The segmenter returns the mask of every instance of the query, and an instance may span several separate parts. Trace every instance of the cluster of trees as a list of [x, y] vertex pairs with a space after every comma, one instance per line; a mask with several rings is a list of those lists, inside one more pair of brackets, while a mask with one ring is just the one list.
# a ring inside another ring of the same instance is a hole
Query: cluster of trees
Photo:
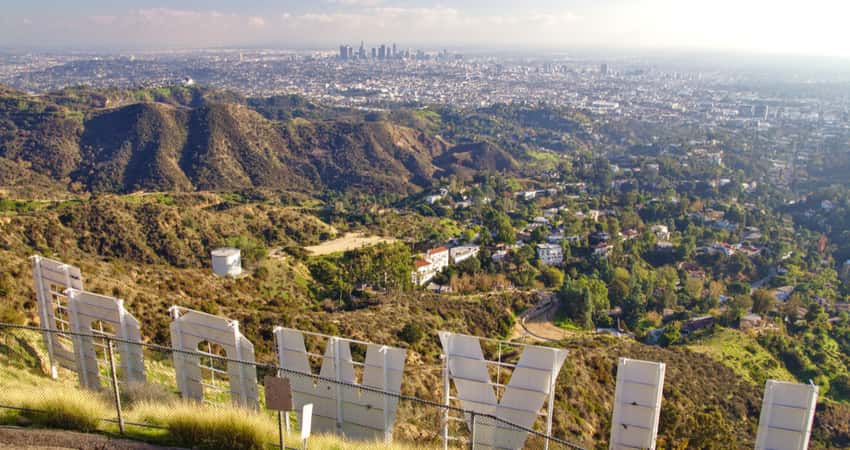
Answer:
[[358, 303], [354, 295], [355, 291], [368, 289], [397, 292], [410, 291], [413, 286], [411, 275], [413, 268], [411, 251], [405, 244], [400, 243], [382, 244], [346, 252], [339, 256], [327, 256], [311, 260], [309, 268], [315, 282], [312, 287], [314, 295], [321, 299], [330, 299], [345, 307], [355, 307]]
[[608, 287], [599, 279], [582, 275], [575, 279], [566, 279], [558, 293], [560, 303], [558, 313], [558, 320], [567, 320], [577, 327], [584, 329], [590, 329], [596, 326], [606, 326], [610, 324], [608, 313], [610, 308]]
[[838, 400], [850, 401], [850, 346], [850, 317], [843, 312], [836, 321], [829, 322], [829, 317], [821, 306], [813, 303], [807, 309], [805, 316], [798, 320], [788, 320], [783, 331], [764, 334], [759, 337], [759, 342], [776, 356], [795, 377], [802, 380], [812, 380], [821, 387], [822, 393]]

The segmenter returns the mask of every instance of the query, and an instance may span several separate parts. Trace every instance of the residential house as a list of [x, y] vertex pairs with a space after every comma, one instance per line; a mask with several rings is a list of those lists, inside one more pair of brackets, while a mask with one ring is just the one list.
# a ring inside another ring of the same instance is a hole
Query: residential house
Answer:
[[480, 247], [476, 245], [463, 245], [454, 247], [449, 250], [450, 262], [453, 264], [457, 264], [468, 259], [475, 257], [480, 253]]
[[716, 243], [710, 247], [710, 250], [714, 252], [719, 252], [724, 254], [727, 256], [732, 256], [736, 253], [736, 249], [731, 245], [727, 243]]
[[430, 281], [436, 274], [431, 265], [431, 264], [423, 259], [419, 259], [414, 262], [415, 269], [412, 274], [412, 282], [418, 285], [422, 285]]
[[433, 205], [438, 202], [443, 198], [441, 195], [430, 195], [425, 197], [425, 200], [428, 204]]
[[450, 257], [449, 254], [449, 250], [445, 247], [437, 247], [439, 248], [432, 249], [427, 252], [424, 258], [435, 267], [438, 272], [441, 271], [449, 266]]
[[563, 233], [554, 233], [549, 235], [546, 239], [548, 243], [553, 244], [558, 244], [565, 240], [565, 237]]
[[509, 251], [505, 250], [499, 250], [497, 251], [496, 251], [491, 254], [491, 258], [493, 262], [500, 262], [504, 260], [507, 256]]
[[761, 315], [752, 313], [743, 316], [740, 320], [739, 325], [740, 330], [748, 330], [753, 329], [760, 328], [764, 321]]
[[689, 334], [696, 331], [708, 328], [714, 325], [715, 321], [714, 316], [706, 315], [688, 320], [681, 325], [681, 332], [685, 334]]
[[637, 230], [633, 229], [629, 229], [624, 231], [621, 233], [623, 239], [627, 241], [630, 240], [634, 239], [640, 236], [640, 234]]
[[728, 231], [735, 231], [737, 228], [737, 224], [731, 222], [725, 219], [721, 219], [713, 222], [711, 226], [716, 229]]
[[601, 242], [597, 244], [592, 246], [591, 247], [593, 252], [593, 256], [600, 258], [607, 258], [613, 250], [613, 246], [606, 242]]
[[673, 249], [674, 248], [674, 244], [672, 242], [668, 241], [660, 240], [662, 241], [657, 241], [655, 246], [657, 250], [663, 250], [668, 251]]
[[611, 238], [610, 234], [605, 232], [595, 232], [589, 235], [589, 242], [592, 246], [596, 245], [600, 243], [607, 243]]
[[790, 297], [794, 290], [794, 286], [784, 286], [777, 288], [774, 292], [774, 296], [776, 300], [783, 303], [787, 301]]
[[669, 228], [665, 225], [655, 225], [651, 227], [651, 232], [656, 235], [657, 239], [662, 240], [670, 240], [670, 235]]
[[557, 216], [559, 212], [559, 208], [548, 208], [543, 211], [544, 217], [549, 218], [551, 218]]
[[762, 249], [754, 246], [748, 245], [742, 245], [738, 247], [739, 252], [740, 251], [747, 256], [752, 257], [759, 255], [761, 253]]
[[412, 276], [415, 283], [421, 285], [426, 283], [443, 270], [449, 266], [449, 250], [443, 246], [430, 250], [420, 259], [415, 262], [415, 270]]
[[549, 225], [550, 221], [545, 217], [541, 216], [538, 216], [533, 218], [532, 222], [533, 224], [537, 224], [539, 226], [545, 225]]
[[448, 190], [444, 188], [441, 188], [438, 194], [436, 194], [430, 195], [425, 197], [425, 201], [430, 204], [432, 205], [441, 200], [448, 195]]
[[556, 244], [542, 243], [537, 245], [537, 255], [541, 262], [546, 265], [560, 265], [563, 261], [563, 254], [561, 246]]

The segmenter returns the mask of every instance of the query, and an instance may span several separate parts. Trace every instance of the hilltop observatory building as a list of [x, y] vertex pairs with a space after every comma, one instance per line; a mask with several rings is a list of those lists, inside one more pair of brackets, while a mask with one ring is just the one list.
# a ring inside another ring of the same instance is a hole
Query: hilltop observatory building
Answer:
[[215, 275], [224, 277], [225, 276], [235, 277], [240, 275], [242, 273], [241, 256], [241, 249], [225, 247], [216, 249], [211, 252], [212, 262], [212, 268]]

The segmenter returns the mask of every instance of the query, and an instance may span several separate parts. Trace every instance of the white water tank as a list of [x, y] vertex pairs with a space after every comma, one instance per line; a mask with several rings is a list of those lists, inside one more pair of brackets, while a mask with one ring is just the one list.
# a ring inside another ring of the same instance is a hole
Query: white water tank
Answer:
[[240, 275], [242, 272], [241, 259], [241, 251], [237, 248], [219, 248], [211, 251], [213, 272], [219, 276], [229, 276], [234, 277]]

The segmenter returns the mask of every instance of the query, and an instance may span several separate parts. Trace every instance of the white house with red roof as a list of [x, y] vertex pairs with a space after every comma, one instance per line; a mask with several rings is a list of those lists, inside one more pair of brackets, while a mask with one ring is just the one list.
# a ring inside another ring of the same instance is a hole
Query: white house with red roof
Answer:
[[415, 269], [412, 275], [415, 284], [422, 285], [429, 281], [440, 272], [449, 266], [450, 256], [449, 248], [443, 247], [438, 247], [427, 251], [423, 258], [415, 261]]

